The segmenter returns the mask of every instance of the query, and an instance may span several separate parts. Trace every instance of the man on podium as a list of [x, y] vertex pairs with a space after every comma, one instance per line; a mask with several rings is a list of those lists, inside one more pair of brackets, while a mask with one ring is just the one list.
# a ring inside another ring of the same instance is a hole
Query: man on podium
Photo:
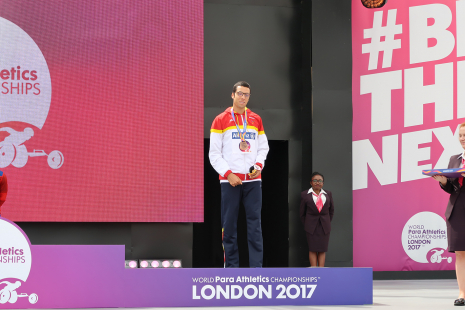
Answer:
[[261, 174], [267, 154], [269, 150], [268, 141], [264, 131], [261, 117], [246, 107], [251, 94], [250, 85], [242, 80], [234, 85], [231, 96], [233, 100], [233, 106], [228, 108], [214, 119], [211, 129], [209, 158], [212, 166], [218, 172], [221, 186], [221, 217], [223, 232], [223, 244], [225, 255], [225, 267], [239, 267], [239, 257], [237, 241], [237, 222], [240, 203], [244, 205], [246, 214], [249, 257], [249, 267], [263, 267], [263, 243], [261, 227], [261, 209], [262, 205]]

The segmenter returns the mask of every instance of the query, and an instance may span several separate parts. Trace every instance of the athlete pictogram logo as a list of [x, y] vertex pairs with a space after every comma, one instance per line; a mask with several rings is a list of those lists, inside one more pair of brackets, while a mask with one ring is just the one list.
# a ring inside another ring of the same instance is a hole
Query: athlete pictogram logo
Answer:
[[35, 304], [38, 300], [38, 295], [34, 293], [33, 293], [29, 295], [25, 293], [22, 293], [18, 294], [16, 290], [18, 288], [22, 285], [20, 281], [16, 281], [12, 283], [8, 281], [1, 281], [0, 285], [5, 284], [7, 284], [0, 291], [0, 304], [3, 304], [7, 302], [11, 303], [15, 303], [18, 299], [20, 297], [28, 297], [28, 299], [31, 304]]
[[30, 304], [35, 304], [38, 300], [38, 295], [34, 293], [29, 294], [25, 293], [18, 293], [17, 289], [21, 287], [22, 283], [26, 281], [29, 276], [32, 264], [32, 255], [30, 247], [30, 241], [21, 229], [17, 225], [10, 221], [0, 217], [0, 236], [3, 236], [0, 240], [0, 304], [10, 303], [12, 304], [17, 302], [19, 298], [26, 297]]
[[447, 261], [447, 263], [452, 263], [452, 258], [451, 256], [443, 255], [444, 254], [446, 250], [444, 249], [439, 248], [435, 248], [435, 249], [430, 250], [427, 254], [428, 261], [432, 263], [440, 263], [443, 261]]
[[4, 168], [11, 164], [17, 168], [21, 168], [25, 166], [29, 157], [48, 156], [47, 161], [49, 166], [54, 169], [58, 169], [63, 165], [64, 159], [63, 154], [59, 151], [55, 150], [47, 154], [42, 150], [35, 150], [32, 152], [28, 152], [26, 147], [23, 143], [33, 137], [34, 133], [33, 129], [28, 127], [21, 132], [8, 127], [2, 127], [0, 131], [7, 131], [10, 135], [4, 139], [4, 141], [0, 143], [0, 168]]
[[54, 169], [60, 168], [64, 162], [64, 156], [60, 151], [54, 150], [47, 154], [45, 150], [34, 150], [29, 153], [24, 143], [34, 137], [34, 131], [42, 129], [47, 118], [51, 100], [51, 80], [49, 70], [43, 54], [32, 38], [18, 26], [4, 18], [0, 18], [0, 26], [1, 31], [0, 38], [0, 125], [6, 123], [4, 127], [0, 127], [0, 134], [8, 134], [0, 143], [0, 169], [12, 165], [17, 168], [22, 168], [27, 164], [29, 157], [47, 156], [47, 164]]

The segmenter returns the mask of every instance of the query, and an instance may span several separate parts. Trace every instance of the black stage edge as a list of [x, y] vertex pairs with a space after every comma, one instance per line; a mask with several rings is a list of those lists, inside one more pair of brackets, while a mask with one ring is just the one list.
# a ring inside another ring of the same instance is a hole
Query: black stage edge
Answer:
[[312, 169], [324, 174], [325, 179], [324, 189], [332, 190], [335, 208], [329, 247], [326, 258], [328, 267], [353, 267], [353, 238], [352, 221], [353, 217], [352, 180], [352, 82], [351, 1], [345, 1], [312, 0], [312, 44], [313, 120], [312, 141], [313, 146]]
[[299, 218], [300, 198], [300, 192], [310, 188], [310, 178], [312, 171], [312, 62], [312, 5], [311, 1], [301, 1], [300, 8], [300, 19], [301, 71], [301, 97], [295, 100], [299, 104], [294, 108], [298, 115], [295, 115], [294, 137], [291, 138], [292, 145], [296, 153], [300, 152], [299, 157], [290, 162], [290, 186], [292, 193], [290, 190], [289, 209], [289, 267], [306, 267], [310, 266], [308, 254], [308, 246], [304, 230]]
[[373, 272], [373, 280], [421, 280], [442, 279], [456, 279], [456, 275], [455, 270], [448, 270], [446, 271], [379, 271]]
[[157, 258], [161, 259], [165, 258], [182, 259], [183, 267], [192, 267], [192, 239], [193, 223], [120, 223], [84, 222], [15, 222], [26, 234], [33, 245], [98, 245], [102, 244], [115, 245], [125, 245], [125, 259], [144, 259]]

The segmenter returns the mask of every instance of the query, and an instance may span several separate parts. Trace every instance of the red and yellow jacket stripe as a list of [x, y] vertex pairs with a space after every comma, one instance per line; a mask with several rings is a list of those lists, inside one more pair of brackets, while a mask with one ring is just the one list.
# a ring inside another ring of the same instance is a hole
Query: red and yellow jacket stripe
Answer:
[[[210, 145], [209, 156], [210, 162], [213, 167], [218, 173], [221, 182], [227, 182], [227, 177], [231, 172], [239, 176], [242, 181], [253, 181], [260, 180], [261, 174], [258, 178], [251, 180], [248, 176], [249, 168], [255, 164], [257, 164], [263, 168], [265, 160], [269, 150], [268, 141], [264, 131], [261, 117], [247, 108], [247, 132], [244, 139], [250, 144], [250, 149], [246, 152], [240, 150], [239, 145], [241, 140], [235, 123], [231, 115], [231, 106], [222, 113], [217, 116], [212, 124], [210, 136]], [[235, 116], [241, 130], [243, 129], [243, 123], [240, 115], [235, 112]], [[241, 116], [245, 118], [245, 113]]]

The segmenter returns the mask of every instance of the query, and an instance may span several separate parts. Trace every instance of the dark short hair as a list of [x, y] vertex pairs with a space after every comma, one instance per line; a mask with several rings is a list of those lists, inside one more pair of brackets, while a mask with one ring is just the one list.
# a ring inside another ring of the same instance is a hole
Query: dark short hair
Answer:
[[319, 175], [322, 177], [322, 178], [324, 182], [324, 178], [323, 174], [322, 174], [318, 172], [313, 172], [311, 176], [311, 180], [312, 180], [314, 176]]
[[234, 83], [233, 89], [233, 93], [235, 93], [237, 89], [237, 87], [241, 86], [242, 87], [246, 87], [250, 89], [251, 89], [249, 83], [248, 83], [244, 81], [241, 81], [237, 82], [235, 85]]

